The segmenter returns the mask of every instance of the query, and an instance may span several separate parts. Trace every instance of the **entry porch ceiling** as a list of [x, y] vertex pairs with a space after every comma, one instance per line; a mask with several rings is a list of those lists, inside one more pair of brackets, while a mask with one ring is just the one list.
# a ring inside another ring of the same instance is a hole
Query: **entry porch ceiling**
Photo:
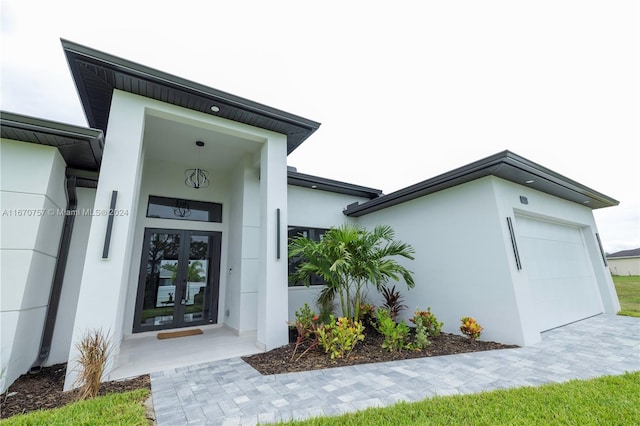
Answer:
[[[113, 89], [116, 89], [208, 114], [287, 135], [287, 154], [294, 150], [319, 128], [320, 123], [233, 95], [102, 52], [62, 39], [62, 45], [90, 127], [102, 130], [106, 134]], [[219, 111], [213, 111], [211, 107], [217, 107]]]
[[[146, 115], [145, 120], [145, 129], [144, 133], [145, 155], [147, 159], [169, 161], [195, 167], [197, 162], [203, 169], [228, 172], [238, 165], [245, 155], [254, 155], [260, 150], [262, 143], [245, 139], [231, 135], [217, 132], [204, 128], [151, 115]], [[205, 143], [204, 147], [198, 148], [194, 142], [201, 141]]]

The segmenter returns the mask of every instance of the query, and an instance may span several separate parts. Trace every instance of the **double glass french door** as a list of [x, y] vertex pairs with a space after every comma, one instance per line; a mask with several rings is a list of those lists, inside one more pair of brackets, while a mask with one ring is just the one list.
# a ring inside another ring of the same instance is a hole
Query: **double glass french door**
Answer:
[[133, 332], [139, 332], [213, 323], [217, 323], [217, 315], [220, 263], [221, 233], [216, 232], [146, 228], [145, 231]]

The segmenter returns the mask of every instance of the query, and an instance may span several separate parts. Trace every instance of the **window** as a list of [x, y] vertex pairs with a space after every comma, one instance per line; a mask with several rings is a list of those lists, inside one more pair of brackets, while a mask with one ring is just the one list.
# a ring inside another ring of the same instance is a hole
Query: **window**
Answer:
[[[290, 226], [288, 229], [288, 238], [291, 239], [295, 237], [302, 236], [308, 239], [316, 241], [321, 241], [323, 234], [329, 230], [321, 228], [295, 227]], [[299, 257], [289, 258], [288, 265], [289, 276], [293, 274], [298, 266], [303, 260]], [[311, 285], [324, 285], [325, 283], [321, 277], [314, 274], [310, 280]], [[305, 284], [301, 282], [293, 283], [289, 282], [289, 286], [304, 286]]]
[[171, 219], [222, 223], [222, 204], [217, 203], [170, 198], [155, 196], [149, 196], [148, 208], [146, 216], [152, 218]]

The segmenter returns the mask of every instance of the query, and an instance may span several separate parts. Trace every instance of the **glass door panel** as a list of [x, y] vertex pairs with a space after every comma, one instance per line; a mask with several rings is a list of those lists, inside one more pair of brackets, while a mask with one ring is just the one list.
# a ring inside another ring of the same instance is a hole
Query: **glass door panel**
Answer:
[[160, 329], [173, 328], [216, 322], [217, 314], [221, 233], [217, 232], [174, 230], [146, 229], [143, 249], [135, 317], [133, 331], [137, 332]]
[[189, 239], [189, 254], [187, 283], [184, 296], [185, 308], [183, 315], [183, 321], [186, 323], [202, 321], [205, 316], [205, 302], [207, 299], [207, 287], [209, 271], [210, 255], [210, 236], [195, 235], [191, 235]]
[[147, 244], [145, 272], [143, 303], [141, 317], [141, 326], [156, 326], [168, 324], [172, 324], [174, 320], [174, 311], [181, 236], [180, 233], [152, 233], [149, 237]]

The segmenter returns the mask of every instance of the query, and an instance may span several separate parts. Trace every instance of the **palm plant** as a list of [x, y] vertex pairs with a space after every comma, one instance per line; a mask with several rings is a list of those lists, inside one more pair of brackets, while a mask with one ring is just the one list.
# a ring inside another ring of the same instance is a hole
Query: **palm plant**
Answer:
[[394, 259], [398, 256], [413, 260], [414, 250], [410, 245], [394, 240], [395, 234], [391, 226], [377, 225], [372, 232], [354, 225], [346, 224], [326, 231], [321, 241], [313, 241], [301, 236], [291, 239], [289, 246], [289, 257], [299, 257], [304, 260], [298, 267], [295, 273], [290, 276], [291, 282], [302, 282], [308, 285], [313, 274], [321, 276], [327, 284], [318, 297], [321, 303], [339, 298], [343, 316], [354, 319], [358, 318], [364, 289], [370, 284], [380, 292], [389, 279], [398, 281], [402, 278], [410, 289], [415, 286], [412, 273]]

